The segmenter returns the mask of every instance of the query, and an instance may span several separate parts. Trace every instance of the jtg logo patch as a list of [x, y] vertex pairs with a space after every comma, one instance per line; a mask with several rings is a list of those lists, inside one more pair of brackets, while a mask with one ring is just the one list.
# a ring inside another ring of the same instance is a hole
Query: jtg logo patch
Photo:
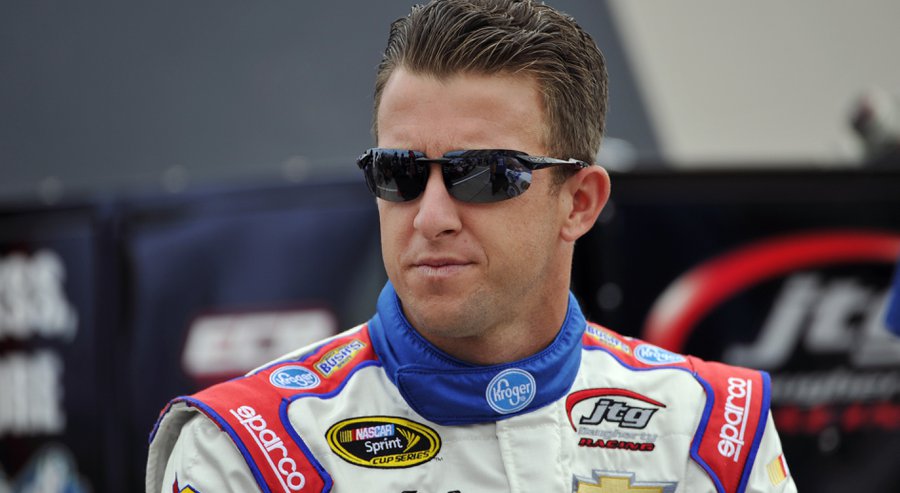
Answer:
[[531, 374], [521, 369], [512, 368], [503, 371], [497, 375], [490, 381], [485, 394], [487, 402], [493, 410], [500, 414], [510, 414], [524, 409], [534, 398], [536, 394], [536, 385], [535, 380]]
[[629, 390], [610, 388], [583, 389], [575, 392], [566, 397], [566, 408], [570, 424], [579, 436], [578, 446], [582, 447], [644, 452], [653, 452], [658, 434], [646, 430], [655, 414], [666, 407], [663, 403]]

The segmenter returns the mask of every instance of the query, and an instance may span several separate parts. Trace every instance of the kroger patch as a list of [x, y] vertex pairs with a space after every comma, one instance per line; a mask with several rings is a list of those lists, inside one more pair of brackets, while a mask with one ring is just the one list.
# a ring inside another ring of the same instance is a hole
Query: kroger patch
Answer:
[[485, 395], [487, 402], [492, 409], [500, 414], [510, 414], [524, 409], [534, 398], [536, 394], [536, 382], [532, 375], [526, 371], [515, 368], [502, 371], [491, 380], [486, 390]]
[[301, 366], [292, 365], [281, 367], [271, 373], [269, 380], [272, 385], [283, 389], [298, 390], [309, 389], [317, 387], [321, 382], [318, 376], [313, 372]]
[[640, 344], [635, 350], [635, 357], [642, 363], [650, 365], [664, 365], [680, 363], [686, 361], [682, 355], [666, 350], [651, 344]]

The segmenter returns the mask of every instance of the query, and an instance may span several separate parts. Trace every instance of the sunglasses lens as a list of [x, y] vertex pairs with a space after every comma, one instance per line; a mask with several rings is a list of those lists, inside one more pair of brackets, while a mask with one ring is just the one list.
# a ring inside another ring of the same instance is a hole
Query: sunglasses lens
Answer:
[[443, 176], [450, 195], [459, 200], [470, 203], [491, 203], [513, 198], [525, 192], [531, 184], [531, 171], [527, 168], [510, 152], [495, 150], [479, 150], [477, 151], [463, 151], [446, 154], [450, 161], [443, 166]]
[[375, 197], [394, 202], [402, 202], [416, 200], [426, 188], [430, 163], [440, 162], [444, 184], [452, 197], [463, 202], [472, 203], [489, 203], [502, 201], [522, 195], [530, 186], [532, 181], [532, 170], [517, 157], [522, 153], [505, 150], [473, 150], [455, 151], [445, 154], [442, 159], [427, 160], [422, 152], [400, 149], [388, 149], [377, 148], [368, 150], [358, 161], [359, 166], [363, 169], [368, 187]]
[[365, 175], [368, 187], [376, 197], [389, 201], [402, 202], [416, 199], [423, 191], [427, 182], [428, 170], [427, 166], [416, 162], [416, 158], [422, 155], [413, 151], [396, 149], [374, 149], [367, 157], [368, 161], [364, 167]]

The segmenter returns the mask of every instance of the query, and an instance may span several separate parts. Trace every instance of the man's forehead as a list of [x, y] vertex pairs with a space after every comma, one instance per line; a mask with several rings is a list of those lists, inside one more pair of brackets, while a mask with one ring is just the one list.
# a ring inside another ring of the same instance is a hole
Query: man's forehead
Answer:
[[[409, 148], [415, 144], [421, 147], [416, 149], [431, 154], [432, 150], [448, 150], [498, 147], [507, 137], [514, 136], [534, 142], [543, 139], [544, 119], [543, 100], [535, 78], [524, 75], [463, 73], [445, 77], [413, 73], [399, 68], [391, 77], [386, 85], [378, 111], [379, 146], [395, 146]], [[420, 148], [426, 144], [430, 149]]]

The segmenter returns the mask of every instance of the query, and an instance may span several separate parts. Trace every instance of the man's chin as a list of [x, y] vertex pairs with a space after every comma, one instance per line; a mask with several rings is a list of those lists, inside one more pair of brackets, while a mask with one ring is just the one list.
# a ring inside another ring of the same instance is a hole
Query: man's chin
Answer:
[[432, 307], [438, 310], [444, 310], [443, 305], [452, 306], [459, 303], [471, 294], [473, 287], [474, 280], [463, 275], [445, 276], [433, 276], [411, 275], [404, 280], [403, 288], [397, 289], [402, 300], [414, 300], [417, 305], [427, 309]]
[[465, 304], [460, 301], [443, 300], [439, 301], [430, 300], [419, 303], [414, 302], [410, 305], [404, 304], [404, 311], [408, 320], [419, 333], [429, 339], [433, 336], [440, 338], [460, 338], [473, 336], [473, 317], [472, 311], [464, 308]]

